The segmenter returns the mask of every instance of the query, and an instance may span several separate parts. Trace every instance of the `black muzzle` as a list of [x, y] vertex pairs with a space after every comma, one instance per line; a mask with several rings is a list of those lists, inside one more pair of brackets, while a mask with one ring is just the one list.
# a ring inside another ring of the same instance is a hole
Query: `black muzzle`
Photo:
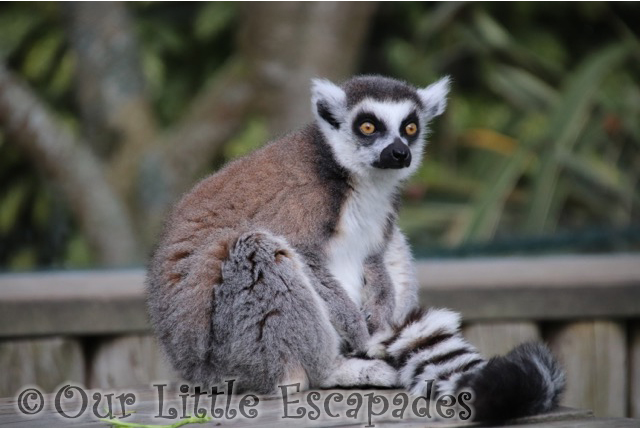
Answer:
[[408, 146], [402, 142], [399, 138], [396, 138], [393, 143], [384, 148], [380, 154], [379, 160], [373, 163], [373, 167], [384, 169], [399, 169], [410, 166], [411, 162], [411, 152]]

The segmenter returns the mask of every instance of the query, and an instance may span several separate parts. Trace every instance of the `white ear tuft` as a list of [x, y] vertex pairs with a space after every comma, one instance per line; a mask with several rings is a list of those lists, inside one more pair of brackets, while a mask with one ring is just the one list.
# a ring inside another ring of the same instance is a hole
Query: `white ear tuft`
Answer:
[[451, 77], [447, 76], [425, 88], [417, 90], [429, 119], [442, 114], [445, 110], [447, 103], [447, 95], [449, 91]]
[[312, 79], [312, 100], [315, 101], [323, 100], [332, 105], [339, 104], [346, 105], [346, 94], [341, 88], [330, 81], [326, 79]]
[[342, 89], [333, 83], [326, 79], [312, 79], [312, 87], [311, 89], [312, 95], [311, 99], [312, 103], [312, 110], [317, 119], [326, 122], [334, 128], [338, 129], [340, 125], [341, 119], [346, 114], [346, 94]]

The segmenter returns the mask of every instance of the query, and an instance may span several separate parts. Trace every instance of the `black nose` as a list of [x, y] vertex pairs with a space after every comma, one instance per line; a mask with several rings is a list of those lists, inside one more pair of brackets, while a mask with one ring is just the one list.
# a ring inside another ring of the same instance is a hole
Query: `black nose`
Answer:
[[384, 169], [398, 169], [408, 167], [411, 163], [411, 152], [408, 146], [400, 139], [396, 138], [393, 142], [383, 149], [378, 160], [373, 163], [373, 167]]
[[403, 145], [400, 147], [395, 147], [392, 149], [392, 153], [391, 153], [393, 158], [398, 161], [404, 161], [409, 155], [409, 151], [407, 147]]

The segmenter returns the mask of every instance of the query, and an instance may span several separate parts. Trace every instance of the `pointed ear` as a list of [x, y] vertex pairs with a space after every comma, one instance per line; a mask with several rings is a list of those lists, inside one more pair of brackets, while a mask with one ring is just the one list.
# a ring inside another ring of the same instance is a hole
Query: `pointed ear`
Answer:
[[427, 113], [428, 119], [430, 119], [443, 113], [445, 110], [447, 102], [447, 95], [449, 91], [451, 77], [447, 76], [426, 87], [417, 91], [424, 106], [424, 108]]
[[319, 122], [323, 121], [327, 123], [335, 129], [339, 129], [343, 118], [346, 113], [346, 94], [342, 89], [328, 80], [324, 79], [313, 79], [311, 88], [312, 96], [312, 109], [315, 116]]

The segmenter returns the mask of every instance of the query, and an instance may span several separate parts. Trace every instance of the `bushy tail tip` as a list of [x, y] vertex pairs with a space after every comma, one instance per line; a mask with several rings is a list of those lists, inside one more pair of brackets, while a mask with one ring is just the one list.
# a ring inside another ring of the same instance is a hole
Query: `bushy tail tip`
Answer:
[[492, 421], [509, 419], [547, 412], [557, 407], [561, 395], [565, 386], [565, 374], [547, 347], [540, 343], [525, 343], [515, 348], [506, 355], [492, 358], [479, 370], [468, 373], [462, 376], [458, 383], [458, 390], [471, 390], [474, 396], [473, 409], [473, 419], [479, 421]]

